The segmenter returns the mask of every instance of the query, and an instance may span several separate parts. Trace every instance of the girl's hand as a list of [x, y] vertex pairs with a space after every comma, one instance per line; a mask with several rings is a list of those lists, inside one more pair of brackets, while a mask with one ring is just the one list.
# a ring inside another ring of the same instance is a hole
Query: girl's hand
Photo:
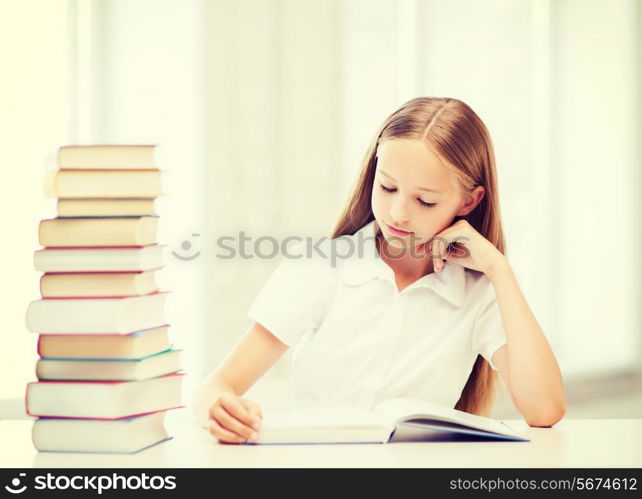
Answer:
[[209, 432], [217, 438], [220, 443], [236, 443], [255, 442], [258, 438], [258, 433], [262, 419], [262, 413], [259, 405], [255, 402], [241, 397], [231, 392], [221, 392], [209, 409]]
[[495, 246], [472, 227], [468, 221], [461, 219], [433, 237], [429, 244], [430, 249], [429, 253], [433, 260], [433, 264], [436, 272], [441, 271], [445, 264], [443, 260], [475, 270], [483, 272], [488, 275], [494, 269], [506, 262], [506, 258]]

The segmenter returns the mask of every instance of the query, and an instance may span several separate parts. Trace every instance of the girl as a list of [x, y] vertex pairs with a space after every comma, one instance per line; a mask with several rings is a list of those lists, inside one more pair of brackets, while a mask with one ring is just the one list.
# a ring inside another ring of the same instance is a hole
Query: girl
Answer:
[[[256, 440], [262, 418], [259, 404], [241, 396], [292, 346], [297, 346], [293, 357], [294, 405], [298, 408], [353, 404], [370, 407], [382, 399], [400, 396], [423, 398], [470, 413], [489, 416], [499, 371], [509, 391], [513, 402], [530, 426], [552, 426], [564, 416], [566, 404], [561, 374], [553, 352], [521, 292], [506, 255], [500, 218], [494, 152], [487, 128], [471, 108], [459, 100], [447, 98], [415, 98], [387, 117], [369, 148], [348, 203], [324, 249], [333, 252], [333, 258], [284, 258], [253, 304], [248, 315], [255, 321], [233, 350], [199, 387], [192, 404], [198, 418], [220, 442], [239, 443]], [[338, 248], [349, 248], [353, 251], [337, 263]]]

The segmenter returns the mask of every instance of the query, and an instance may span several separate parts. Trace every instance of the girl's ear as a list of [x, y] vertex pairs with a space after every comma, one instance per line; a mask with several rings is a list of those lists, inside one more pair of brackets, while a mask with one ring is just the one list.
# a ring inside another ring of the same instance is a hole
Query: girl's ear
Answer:
[[457, 214], [457, 216], [464, 216], [474, 210], [482, 200], [485, 194], [485, 189], [483, 186], [479, 185], [470, 192], [465, 194], [465, 200], [463, 204]]

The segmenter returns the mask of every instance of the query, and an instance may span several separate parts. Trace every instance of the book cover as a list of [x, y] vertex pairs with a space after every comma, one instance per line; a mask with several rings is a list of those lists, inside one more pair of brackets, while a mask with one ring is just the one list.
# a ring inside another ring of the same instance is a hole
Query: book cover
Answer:
[[135, 271], [131, 272], [110, 272], [64, 273], [56, 272], [44, 273], [40, 279], [40, 294], [44, 298], [106, 297], [125, 296], [137, 296], [149, 294], [158, 291], [154, 271]]
[[138, 358], [52, 358], [44, 357], [39, 359], [36, 364], [36, 375], [39, 380], [112, 380], [133, 381], [154, 378], [181, 371], [180, 350], [170, 349]]
[[141, 358], [156, 353], [168, 350], [171, 346], [169, 338], [169, 324], [160, 327], [131, 332], [124, 334], [94, 334], [90, 335], [74, 334], [40, 334], [38, 338], [37, 352], [40, 357], [55, 358], [83, 358], [87, 359], [98, 358]]
[[28, 383], [25, 397], [26, 411], [28, 415], [38, 417], [75, 418], [112, 420], [151, 413], [172, 408], [182, 407], [181, 398], [181, 384], [183, 373], [176, 373], [161, 377], [138, 381], [40, 381]]
[[107, 199], [103, 198], [92, 199], [78, 198], [70, 199], [59, 199], [57, 203], [58, 217], [102, 217], [125, 216], [142, 216], [155, 215], [154, 198], [111, 198]]
[[71, 198], [155, 198], [163, 194], [161, 184], [161, 170], [56, 170], [46, 172], [44, 184], [44, 193], [46, 198], [66, 199]]
[[156, 169], [156, 145], [107, 145], [70, 145], [62, 146], [58, 149], [57, 162], [61, 169]]
[[146, 246], [94, 247], [45, 248], [34, 252], [34, 266], [37, 271], [46, 272], [114, 272], [151, 270], [161, 268], [164, 264], [163, 254], [165, 245], [153, 244]]
[[109, 247], [132, 246], [145, 246], [156, 244], [156, 240], [158, 228], [158, 216], [146, 216], [144, 217], [113, 217], [103, 218], [87, 217], [46, 219], [41, 221], [39, 225], [39, 243], [46, 247]]
[[165, 416], [167, 411], [158, 411], [147, 415], [111, 420], [39, 418], [34, 422], [31, 433], [33, 445], [37, 450], [49, 452], [120, 453], [129, 454], [138, 452], [171, 439], [165, 427]]
[[125, 334], [135, 331], [157, 327], [166, 323], [164, 316], [164, 304], [168, 291], [161, 291], [147, 295], [137, 296], [89, 298], [46, 298], [34, 301], [29, 304], [26, 315], [26, 324], [29, 331], [44, 334]]

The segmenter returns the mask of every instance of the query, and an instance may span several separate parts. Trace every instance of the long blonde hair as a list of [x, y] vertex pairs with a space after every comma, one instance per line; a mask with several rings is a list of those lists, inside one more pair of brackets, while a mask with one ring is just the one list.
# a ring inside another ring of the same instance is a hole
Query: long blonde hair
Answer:
[[[366, 224], [374, 220], [371, 204], [371, 197], [375, 175], [378, 145], [388, 139], [404, 139], [423, 140], [447, 161], [447, 166], [463, 191], [468, 192], [480, 184], [485, 188], [485, 195], [478, 205], [464, 217], [474, 228], [501, 252], [505, 254], [505, 242], [501, 225], [494, 151], [490, 135], [484, 123], [468, 105], [457, 99], [420, 97], [408, 101], [386, 119], [372, 141], [363, 160], [360, 173], [350, 194], [349, 199], [330, 236], [334, 238], [346, 235], [352, 235]], [[497, 374], [482, 356], [478, 355], [466, 384], [454, 409], [486, 416], [490, 415], [497, 388]]]

